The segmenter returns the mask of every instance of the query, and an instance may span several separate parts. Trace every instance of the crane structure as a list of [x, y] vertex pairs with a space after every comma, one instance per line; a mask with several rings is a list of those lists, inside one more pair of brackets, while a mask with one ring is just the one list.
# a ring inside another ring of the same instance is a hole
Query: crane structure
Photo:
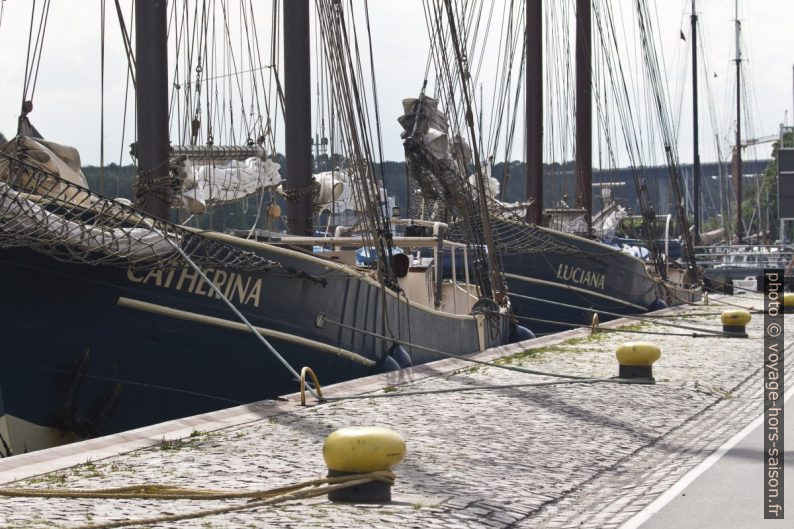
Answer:
[[766, 143], [770, 143], [778, 140], [781, 137], [777, 134], [746, 140], [741, 144], [741, 148], [744, 149], [753, 146]]

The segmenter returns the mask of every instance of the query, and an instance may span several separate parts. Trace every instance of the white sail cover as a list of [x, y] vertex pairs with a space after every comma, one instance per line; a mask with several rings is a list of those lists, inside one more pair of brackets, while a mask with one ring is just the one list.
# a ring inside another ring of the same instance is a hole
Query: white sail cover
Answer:
[[[438, 109], [439, 101], [423, 94], [421, 99], [424, 109], [427, 115], [427, 125], [430, 129], [434, 129], [446, 134], [448, 130], [448, 124], [446, 116], [443, 112]], [[407, 98], [402, 101], [403, 109], [403, 115], [398, 120], [407, 132], [413, 127], [416, 108], [420, 101], [420, 98]]]
[[48, 172], [56, 175], [62, 179], [82, 187], [87, 187], [87, 181], [81, 170], [81, 161], [79, 153], [76, 148], [40, 139], [35, 139], [31, 137], [23, 137], [18, 140], [13, 139], [0, 146], [0, 150], [12, 154], [16, 152], [18, 145], [21, 150], [19, 154], [20, 158], [27, 162], [37, 166]]
[[596, 236], [603, 239], [612, 239], [623, 218], [625, 218], [628, 214], [625, 208], [616, 204], [607, 211], [602, 211], [597, 217], [593, 219], [593, 229]]
[[313, 177], [318, 186], [317, 192], [315, 193], [314, 202], [315, 209], [319, 212], [326, 210], [336, 212], [342, 212], [356, 209], [354, 198], [349, 176], [347, 171], [339, 170], [334, 171], [329, 171], [315, 174]]
[[428, 150], [432, 156], [438, 159], [451, 159], [448, 135], [444, 132], [434, 128], [430, 128], [426, 134], [424, 135], [422, 140]]
[[[77, 189], [59, 182], [58, 178], [68, 183], [84, 188], [88, 187], [86, 179], [81, 170], [81, 161], [79, 153], [75, 148], [44, 140], [25, 136], [10, 140], [0, 146], [0, 152], [16, 157], [34, 168], [40, 169], [49, 174], [55, 175], [57, 178], [37, 179], [35, 192], [43, 196], [57, 196], [62, 199], [81, 201], [86, 197]], [[0, 180], [8, 180], [11, 175], [11, 168], [7, 159], [0, 159]], [[31, 171], [23, 171], [18, 177], [24, 179], [30, 178]], [[26, 185], [25, 180], [19, 184]]]
[[[492, 175], [492, 165], [489, 163], [484, 166], [483, 173], [486, 189], [485, 188], [486, 195], [489, 199], [496, 200], [499, 196], [501, 185], [498, 179], [494, 178]], [[468, 177], [468, 181], [471, 186], [476, 189], [477, 185], [477, 174], [472, 174]]]
[[242, 161], [233, 160], [223, 165], [194, 165], [187, 159], [180, 168], [180, 175], [182, 179], [182, 205], [191, 213], [200, 214], [205, 212], [208, 205], [223, 203], [240, 199], [255, 193], [262, 189], [273, 188], [281, 182], [280, 165], [272, 160], [263, 160], [257, 157], [253, 157]]

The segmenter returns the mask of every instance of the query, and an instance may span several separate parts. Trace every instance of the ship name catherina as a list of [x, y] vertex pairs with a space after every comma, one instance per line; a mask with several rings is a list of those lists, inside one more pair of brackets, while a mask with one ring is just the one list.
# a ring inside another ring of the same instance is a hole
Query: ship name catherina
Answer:
[[[218, 298], [215, 292], [197, 272], [188, 268], [166, 271], [155, 269], [145, 272], [137, 272], [132, 269], [127, 269], [127, 278], [134, 283], [145, 284], [152, 284], [164, 288], [170, 288], [212, 298]], [[223, 294], [227, 298], [233, 302], [259, 307], [262, 287], [262, 279], [253, 279], [249, 276], [233, 272], [209, 268], [203, 271], [207, 277]]]
[[563, 264], [559, 264], [556, 276], [558, 280], [571, 281], [578, 284], [603, 290], [605, 281], [605, 274]]

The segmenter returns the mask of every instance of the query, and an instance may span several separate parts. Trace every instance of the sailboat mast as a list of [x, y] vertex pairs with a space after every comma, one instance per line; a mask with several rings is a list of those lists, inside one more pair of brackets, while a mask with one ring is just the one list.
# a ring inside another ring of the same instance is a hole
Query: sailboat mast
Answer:
[[138, 179], [136, 191], [136, 205], [151, 216], [168, 220], [171, 196], [168, 160], [169, 155], [168, 102], [167, 17], [166, 0], [137, 0], [135, 4], [136, 22], [136, 64], [137, 78], [136, 91], [137, 113], [137, 137]]
[[527, 200], [531, 202], [527, 209], [527, 221], [538, 225], [542, 224], [543, 202], [543, 82], [542, 43], [542, 0], [526, 0], [526, 50], [527, 63], [526, 86], [526, 118], [527, 136], [526, 159], [526, 180]]
[[289, 0], [283, 2], [284, 68], [285, 90], [285, 153], [287, 166], [286, 171], [285, 193], [287, 198], [287, 229], [291, 235], [311, 235], [313, 231], [312, 214], [312, 167], [311, 152], [312, 144], [311, 117], [310, 30], [309, 0]]
[[576, 135], [575, 139], [576, 159], [576, 207], [583, 208], [588, 233], [592, 233], [592, 106], [591, 61], [591, 0], [576, 0], [576, 7]]
[[701, 174], [701, 169], [699, 153], [699, 136], [698, 95], [697, 43], [697, 25], [698, 17], [696, 11], [696, 0], [692, 0], [691, 29], [693, 96], [693, 172], [694, 238], [695, 244], [700, 244], [701, 222], [701, 213], [700, 209], [701, 203], [700, 196]]
[[744, 237], [744, 231], [742, 215], [742, 203], [743, 199], [742, 180], [742, 156], [741, 133], [741, 59], [740, 39], [741, 23], [738, 18], [738, 0], [735, 1], [735, 7], [736, 61], [736, 135], [734, 155], [734, 175], [736, 182], [737, 217], [736, 224], [736, 235], [740, 244]]

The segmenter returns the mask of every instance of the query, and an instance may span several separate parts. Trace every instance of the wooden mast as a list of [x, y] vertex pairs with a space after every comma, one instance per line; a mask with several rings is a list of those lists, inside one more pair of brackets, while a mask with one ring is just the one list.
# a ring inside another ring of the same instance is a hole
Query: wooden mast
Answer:
[[542, 224], [543, 202], [543, 76], [542, 49], [542, 0], [526, 0], [526, 55], [527, 59], [526, 90], [527, 97], [526, 114], [527, 141], [526, 152], [526, 184], [527, 198], [531, 203], [527, 210], [527, 221], [538, 225]]
[[287, 199], [286, 215], [288, 233], [295, 235], [311, 235], [313, 231], [312, 206], [312, 167], [311, 152], [312, 146], [311, 113], [310, 33], [310, 23], [309, 0], [288, 0], [283, 2], [284, 68], [285, 90], [285, 132], [286, 180], [284, 188]]
[[591, 63], [591, 0], [576, 0], [576, 136], [575, 140], [576, 158], [576, 207], [583, 208], [588, 234], [592, 232], [592, 96]]
[[171, 195], [168, 159], [170, 146], [168, 124], [169, 114], [167, 40], [167, 13], [166, 0], [137, 0], [135, 4], [136, 18], [136, 62], [137, 138], [138, 178], [136, 190], [136, 205], [148, 214], [161, 219], [168, 219]]
[[738, 0], [735, 1], [735, 24], [736, 46], [736, 56], [735, 60], [736, 66], [736, 135], [734, 152], [733, 167], [734, 176], [736, 183], [736, 200], [737, 206], [736, 235], [739, 243], [741, 243], [744, 237], [744, 230], [742, 214], [743, 191], [742, 172], [741, 117], [741, 58], [740, 39], [741, 23], [738, 18]]
[[700, 244], [701, 223], [700, 196], [701, 170], [699, 152], [699, 136], [698, 95], [697, 45], [697, 27], [696, 0], [692, 0], [691, 29], [693, 92], [693, 196], [694, 230], [694, 238], [695, 244]]

